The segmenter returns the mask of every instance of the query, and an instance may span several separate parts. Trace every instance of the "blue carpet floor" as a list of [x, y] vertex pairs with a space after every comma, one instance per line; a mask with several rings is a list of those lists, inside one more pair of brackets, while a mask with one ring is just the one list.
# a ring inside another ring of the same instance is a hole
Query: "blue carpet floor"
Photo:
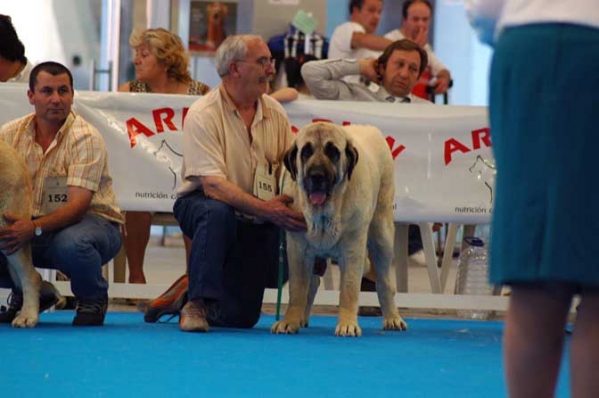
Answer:
[[[17, 330], [0, 324], [2, 343], [2, 367], [0, 371], [0, 396], [7, 397], [301, 397], [461, 397], [493, 398], [506, 396], [501, 363], [501, 346], [502, 322], [407, 319], [409, 330], [405, 332], [384, 332], [379, 318], [360, 318], [363, 338], [334, 338], [335, 317], [313, 316], [310, 327], [295, 335], [270, 335], [274, 316], [263, 316], [258, 325], [252, 330], [213, 328], [209, 334], [181, 333], [175, 320], [168, 323], [145, 324], [140, 313], [109, 313], [103, 328], [75, 328], [70, 325], [74, 313], [65, 311], [42, 315], [39, 327], [28, 330]], [[567, 370], [562, 370], [557, 397], [568, 397]]]

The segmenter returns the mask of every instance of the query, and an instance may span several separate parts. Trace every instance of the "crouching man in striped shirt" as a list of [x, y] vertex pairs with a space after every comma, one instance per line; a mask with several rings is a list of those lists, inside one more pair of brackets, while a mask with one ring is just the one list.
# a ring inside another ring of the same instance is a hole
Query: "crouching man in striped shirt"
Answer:
[[[9, 276], [5, 256], [1, 253], [12, 254], [27, 242], [31, 242], [33, 262], [36, 267], [57, 269], [70, 278], [72, 291], [76, 297], [77, 305], [73, 325], [80, 326], [103, 325], [108, 302], [108, 283], [102, 275], [101, 267], [116, 255], [122, 243], [119, 227], [123, 220], [112, 190], [112, 181], [108, 168], [107, 152], [103, 138], [95, 128], [71, 110], [74, 95], [72, 74], [65, 66], [54, 62], [43, 62], [31, 71], [27, 96], [35, 109], [34, 113], [7, 123], [0, 128], [0, 139], [13, 146], [22, 157], [30, 170], [33, 182], [33, 219], [19, 219], [9, 214], [2, 215], [10, 226], [0, 229], [0, 287], [13, 288], [8, 308], [0, 314], [0, 322], [11, 322], [22, 307], [24, 294], [15, 288]], [[60, 296], [52, 284], [44, 281], [40, 295], [40, 312], [55, 304]]]

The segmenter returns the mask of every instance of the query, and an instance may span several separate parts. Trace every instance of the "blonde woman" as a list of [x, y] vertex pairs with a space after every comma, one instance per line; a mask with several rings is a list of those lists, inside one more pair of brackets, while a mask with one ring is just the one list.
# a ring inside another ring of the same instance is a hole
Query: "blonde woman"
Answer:
[[[120, 86], [118, 91], [125, 92], [138, 92], [170, 94], [204, 95], [210, 91], [209, 87], [203, 83], [192, 79], [188, 71], [189, 57], [180, 38], [175, 34], [161, 28], [133, 32], [130, 38], [130, 44], [134, 52], [135, 79]], [[126, 218], [124, 242], [129, 270], [129, 283], [146, 283], [143, 266], [146, 247], [149, 240], [152, 214], [148, 212], [133, 212], [126, 212]], [[190, 241], [185, 237], [186, 252], [189, 252]]]
[[135, 68], [135, 80], [125, 83], [119, 87], [119, 91], [128, 92], [142, 92], [166, 94], [204, 95], [211, 89], [204, 83], [192, 79], [188, 71], [189, 63], [189, 57], [179, 36], [161, 28], [133, 32], [130, 38], [130, 42], [135, 54], [133, 61]]

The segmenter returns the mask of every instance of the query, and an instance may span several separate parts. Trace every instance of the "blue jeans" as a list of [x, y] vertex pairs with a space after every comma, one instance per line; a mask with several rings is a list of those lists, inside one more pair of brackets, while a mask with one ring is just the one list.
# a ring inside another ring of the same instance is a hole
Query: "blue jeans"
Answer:
[[189, 300], [203, 299], [208, 302], [215, 302], [215, 310], [209, 310], [207, 319], [210, 325], [230, 327], [252, 328], [260, 318], [263, 296], [265, 287], [275, 287], [277, 278], [279, 228], [271, 224], [252, 224], [237, 219], [233, 208], [226, 203], [208, 198], [201, 192], [197, 191], [176, 200], [174, 207], [174, 214], [180, 225], [184, 234], [192, 238], [192, 244], [189, 262]]
[[[33, 238], [31, 242], [34, 267], [57, 269], [71, 279], [71, 289], [76, 298], [94, 299], [106, 296], [108, 289], [108, 283], [102, 275], [102, 266], [111, 260], [119, 252], [122, 242], [121, 235], [117, 224], [108, 221], [100, 216], [87, 214], [81, 221], [60, 230], [51, 232], [44, 232], [42, 236]], [[8, 273], [6, 257], [0, 253], [0, 287], [14, 288], [13, 284]]]

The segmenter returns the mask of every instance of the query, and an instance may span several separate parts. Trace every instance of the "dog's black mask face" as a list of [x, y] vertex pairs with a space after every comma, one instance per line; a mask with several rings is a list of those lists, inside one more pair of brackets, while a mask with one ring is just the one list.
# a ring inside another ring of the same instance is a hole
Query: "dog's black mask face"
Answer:
[[284, 162], [287, 169], [290, 173], [293, 180], [298, 182], [302, 187], [312, 205], [317, 206], [324, 205], [336, 185], [341, 182], [345, 177], [349, 180], [358, 160], [358, 153], [351, 143], [342, 136], [335, 134], [338, 128], [330, 125], [325, 128], [315, 129], [309, 129], [299, 134], [296, 142], [286, 154]]
[[328, 142], [323, 147], [319, 147], [309, 142], [303, 146], [300, 152], [300, 162], [304, 171], [303, 181], [302, 181], [304, 189], [314, 204], [323, 204], [330, 193], [337, 179], [337, 168], [339, 161], [339, 151], [332, 143]]

